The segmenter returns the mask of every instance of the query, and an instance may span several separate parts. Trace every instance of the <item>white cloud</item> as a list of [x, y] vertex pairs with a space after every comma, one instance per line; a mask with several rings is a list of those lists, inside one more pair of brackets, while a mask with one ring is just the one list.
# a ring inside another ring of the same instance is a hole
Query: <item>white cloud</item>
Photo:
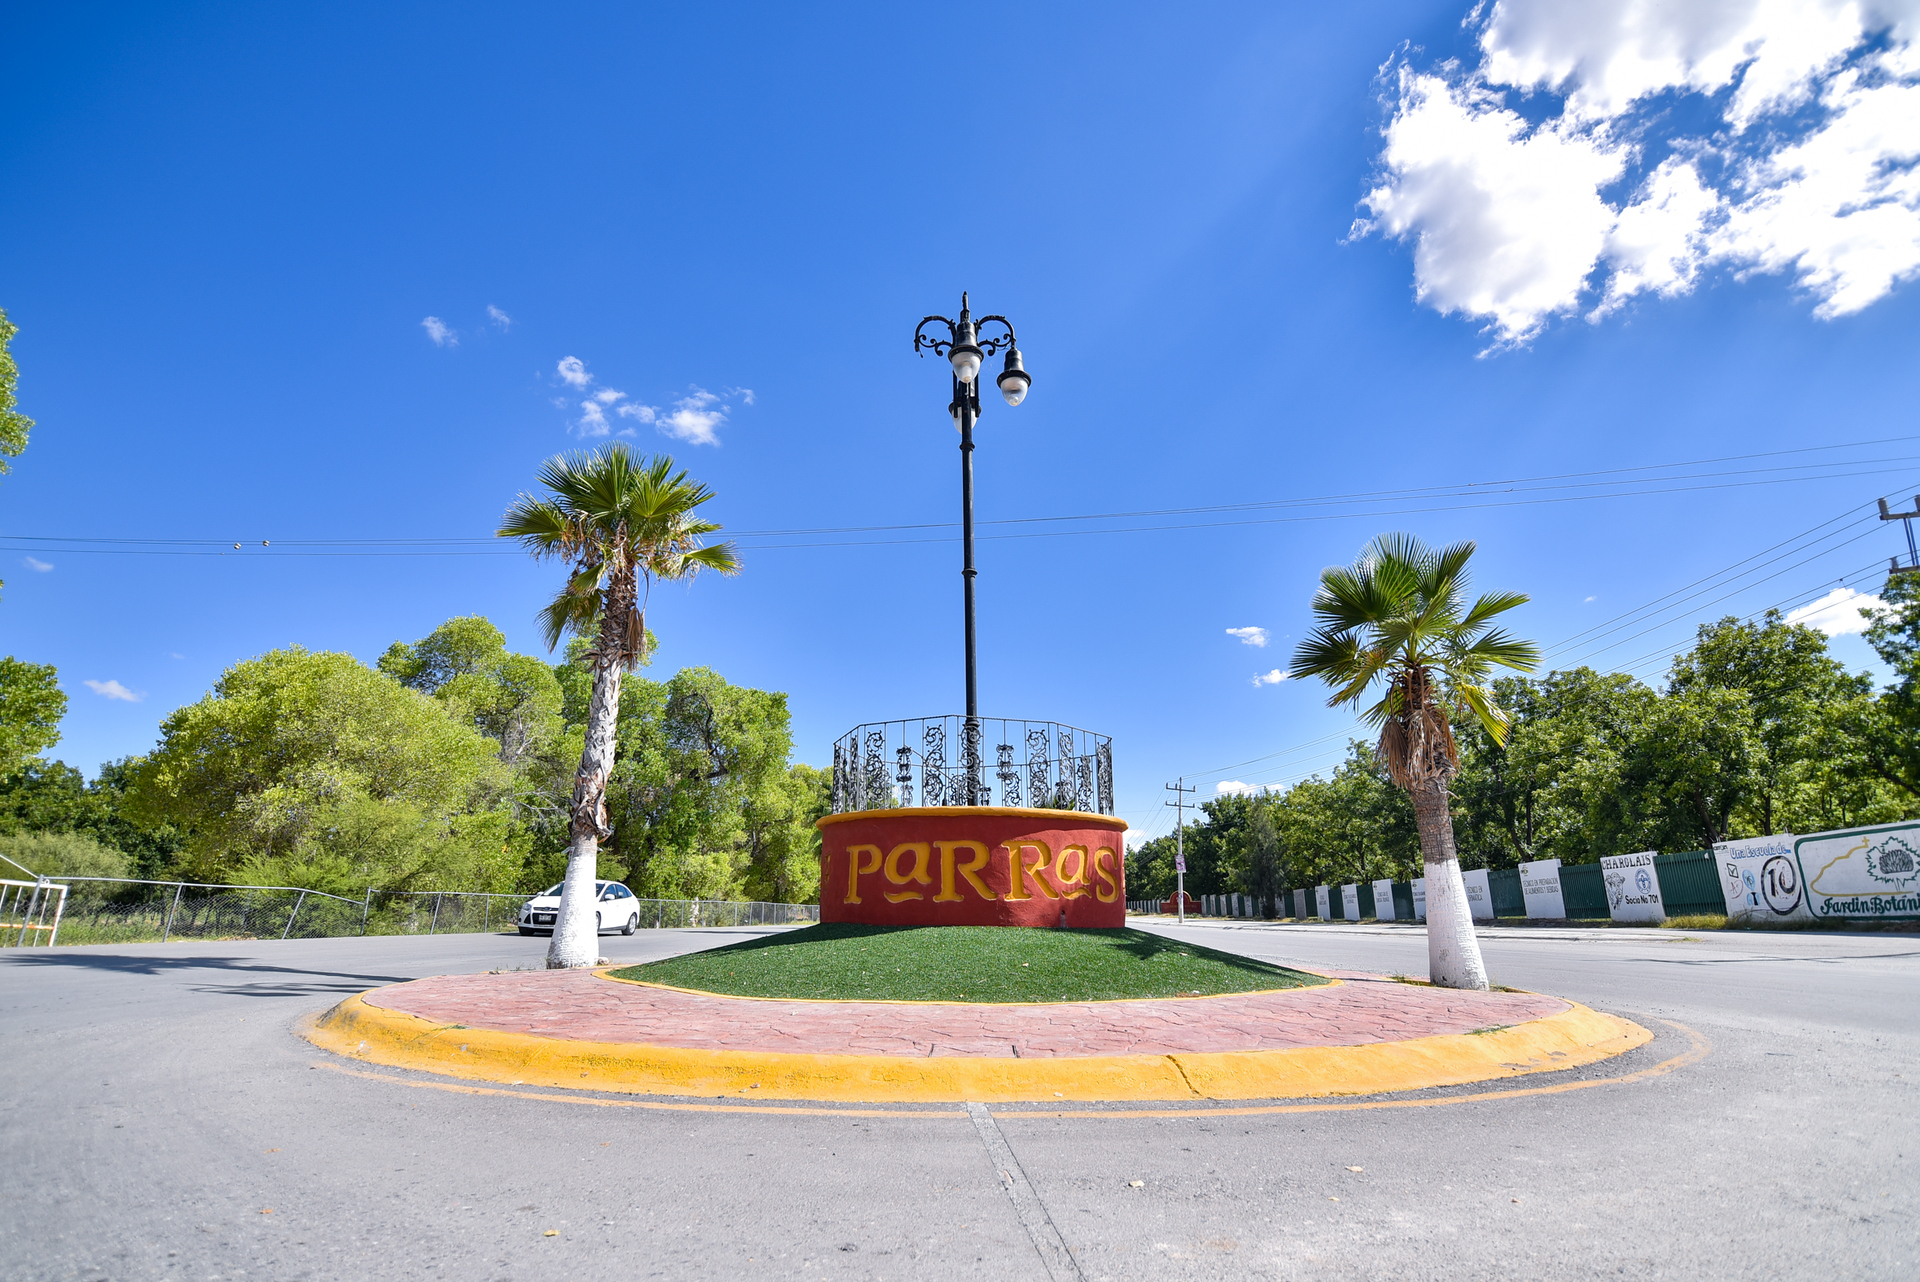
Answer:
[[1913, 42], [1920, 25], [1918, 0], [1734, 0], [1689, 5], [1652, 0], [1500, 0], [1468, 17], [1481, 28], [1479, 65], [1420, 72], [1402, 63], [1392, 77], [1394, 114], [1383, 132], [1382, 181], [1363, 201], [1371, 215], [1354, 226], [1413, 242], [1416, 297], [1437, 310], [1483, 320], [1501, 345], [1523, 342], [1556, 316], [1585, 310], [1596, 321], [1639, 294], [1685, 294], [1708, 267], [1793, 275], [1824, 320], [1862, 310], [1920, 272], [1920, 58]]
[[1816, 600], [1791, 611], [1784, 617], [1787, 624], [1802, 624], [1819, 630], [1829, 636], [1862, 633], [1869, 622], [1859, 614], [1862, 609], [1877, 610], [1884, 608], [1886, 604], [1880, 597], [1841, 587], [1833, 590]]
[[108, 699], [131, 702], [140, 702], [145, 695], [135, 693], [115, 680], [100, 681], [86, 678], [82, 683], [96, 693]]
[[26, 566], [38, 572], [48, 572], [54, 568], [53, 564], [41, 561], [31, 556], [27, 556], [22, 559]]
[[602, 405], [595, 399], [580, 402], [582, 416], [574, 425], [574, 430], [582, 437], [597, 437], [606, 436], [610, 430], [610, 425], [605, 416]]
[[438, 346], [458, 346], [458, 334], [438, 318], [430, 315], [424, 318], [420, 323], [429, 338]]
[[717, 429], [727, 421], [728, 407], [720, 402], [721, 397], [695, 386], [688, 396], [675, 400], [673, 412], [655, 417], [655, 427], [666, 435], [698, 445], [718, 445]]
[[512, 322], [510, 316], [493, 304], [489, 304], [486, 309], [487, 314], [491, 321], [496, 324], [503, 330], [509, 329]]
[[1226, 634], [1237, 638], [1247, 645], [1264, 648], [1268, 642], [1268, 632], [1264, 627], [1250, 626], [1249, 627], [1229, 628], [1225, 630]]
[[1264, 685], [1276, 685], [1289, 679], [1289, 674], [1278, 668], [1276, 668], [1266, 673], [1257, 675], [1252, 680], [1252, 684], [1257, 687]]
[[[697, 445], [719, 445], [717, 430], [728, 422], [731, 400], [747, 405], [754, 403], [752, 389], [730, 388], [718, 395], [694, 385], [687, 395], [676, 400], [671, 411], [663, 411], [658, 407], [628, 400], [626, 393], [604, 386], [590, 393], [588, 399], [580, 402], [581, 416], [572, 427], [582, 437], [606, 436], [613, 429], [605, 410], [655, 428], [665, 435]], [[573, 388], [585, 390], [596, 381], [581, 359], [570, 356], [562, 358], [555, 366], [560, 379]], [[620, 435], [634, 435], [632, 428], [623, 428]], [[556, 402], [556, 406], [568, 403], [563, 399]]]
[[1215, 784], [1215, 795], [1248, 795], [1260, 790], [1254, 786], [1239, 781], [1221, 781]]

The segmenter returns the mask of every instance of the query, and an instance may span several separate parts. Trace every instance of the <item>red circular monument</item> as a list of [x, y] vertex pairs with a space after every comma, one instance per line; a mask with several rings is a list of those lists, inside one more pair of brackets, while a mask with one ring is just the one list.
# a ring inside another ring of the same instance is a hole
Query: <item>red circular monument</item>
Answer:
[[[1125, 919], [1124, 821], [1113, 816], [1111, 743], [1105, 736], [1049, 722], [947, 717], [860, 726], [835, 743], [833, 813], [821, 818], [821, 921], [897, 925], [971, 925], [1120, 927]], [[949, 765], [948, 743], [956, 743], [958, 760]], [[993, 805], [995, 781], [1003, 804]]]
[[972, 925], [1120, 927], [1125, 919], [1123, 821], [1110, 816], [1017, 807], [956, 806], [882, 809], [830, 815], [818, 821], [822, 836], [821, 921], [896, 925]]

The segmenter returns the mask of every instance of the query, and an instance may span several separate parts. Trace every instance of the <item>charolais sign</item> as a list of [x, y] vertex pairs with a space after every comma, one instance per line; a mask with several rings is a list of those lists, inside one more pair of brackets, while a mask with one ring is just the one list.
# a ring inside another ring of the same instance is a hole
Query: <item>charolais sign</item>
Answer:
[[1713, 848], [1730, 920], [1750, 924], [1811, 920], [1803, 878], [1794, 852], [1795, 838], [1791, 833], [1718, 843]]
[[1656, 852], [1647, 851], [1634, 854], [1603, 856], [1601, 861], [1612, 921], [1657, 924], [1667, 920], [1655, 865]]
[[1827, 832], [1799, 837], [1794, 842], [1795, 860], [1804, 883], [1807, 907], [1814, 918], [1903, 919], [1920, 918], [1920, 822]]
[[925, 807], [833, 814], [816, 821], [821, 834], [821, 921], [897, 925], [995, 925], [1119, 927], [1125, 923], [1123, 820], [1090, 813], [1003, 807]]

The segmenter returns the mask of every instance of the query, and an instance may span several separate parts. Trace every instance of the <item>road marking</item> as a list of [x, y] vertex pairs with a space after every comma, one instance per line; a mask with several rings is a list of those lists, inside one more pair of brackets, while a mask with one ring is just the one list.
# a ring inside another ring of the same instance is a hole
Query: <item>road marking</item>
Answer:
[[1015, 1211], [1053, 1282], [1084, 1282], [1084, 1276], [1071, 1252], [987, 1107], [979, 1103], [968, 1103], [967, 1111]]
[[[1223, 1108], [1142, 1109], [1122, 1107], [1101, 1111], [1032, 1110], [1000, 1105], [999, 1119], [1123, 1120], [1141, 1118], [1217, 1117], [1400, 1108], [1423, 1108], [1531, 1096], [1548, 1095], [1603, 1086], [1631, 1084], [1663, 1076], [1705, 1059], [1713, 1047], [1696, 1030], [1672, 1020], [1659, 1020], [1691, 1039], [1688, 1051], [1642, 1070], [1613, 1077], [1419, 1100], [1379, 1100], [1338, 1103], [1330, 1102]], [[408, 1080], [386, 1072], [373, 1072], [322, 1061], [309, 1066], [344, 1075], [408, 1087], [462, 1094], [642, 1110], [911, 1119], [954, 1119], [971, 1116], [967, 1107], [944, 1110], [910, 1110], [729, 1104], [598, 1098], [591, 1096], [537, 1092], [445, 1082]]]
[[966, 1117], [963, 1108], [935, 1111], [921, 1111], [790, 1106], [761, 1106], [596, 1098], [590, 1096], [555, 1094], [442, 1082], [408, 1080], [389, 1073], [359, 1070], [328, 1062], [314, 1062], [311, 1067], [349, 1076], [410, 1087], [481, 1096], [502, 1096], [539, 1101], [651, 1110], [767, 1114], [791, 1114], [860, 1117], [924, 1119], [929, 1118], [949, 1119]]

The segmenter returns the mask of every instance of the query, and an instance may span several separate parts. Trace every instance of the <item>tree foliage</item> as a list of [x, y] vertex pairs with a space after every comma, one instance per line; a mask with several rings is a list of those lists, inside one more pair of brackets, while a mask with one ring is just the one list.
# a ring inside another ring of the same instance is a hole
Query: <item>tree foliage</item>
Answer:
[[0, 658], [0, 776], [13, 774], [59, 740], [58, 725], [66, 710], [67, 697], [59, 687], [54, 666], [23, 662], [12, 657]]
[[159, 747], [134, 768], [127, 809], [135, 821], [172, 826], [184, 840], [180, 868], [203, 880], [231, 880], [240, 869], [284, 884], [471, 889], [492, 888], [512, 875], [505, 849], [509, 816], [502, 805], [508, 783], [496, 742], [452, 718], [433, 699], [340, 653], [313, 653], [294, 646], [234, 665], [202, 700], [177, 710], [162, 723]]
[[19, 456], [27, 446], [29, 430], [34, 422], [16, 410], [17, 365], [10, 351], [11, 341], [18, 331], [16, 326], [10, 321], [4, 308], [0, 308], [0, 476], [10, 472], [10, 459]]

